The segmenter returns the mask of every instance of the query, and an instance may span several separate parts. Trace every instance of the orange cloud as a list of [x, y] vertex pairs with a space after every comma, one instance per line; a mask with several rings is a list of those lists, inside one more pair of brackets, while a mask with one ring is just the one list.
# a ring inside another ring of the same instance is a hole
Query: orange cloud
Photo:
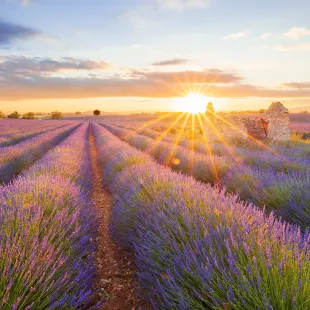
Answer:
[[[164, 83], [155, 80], [141, 79], [130, 79], [112, 78], [108, 79], [90, 78], [69, 78], [47, 77], [37, 77], [34, 79], [28, 79], [18, 78], [13, 81], [0, 81], [0, 100], [14, 101], [32, 99], [72, 98], [70, 99], [86, 98], [109, 97], [138, 97], [161, 98], [170, 98], [182, 96], [189, 86], [182, 83]], [[199, 85], [199, 91], [207, 96], [223, 98], [257, 97], [274, 98], [295, 98], [310, 97], [310, 89], [296, 89], [288, 90], [263, 88], [251, 85], [244, 84], [222, 85], [222, 86], [204, 83]], [[195, 87], [195, 83], [191, 87]]]

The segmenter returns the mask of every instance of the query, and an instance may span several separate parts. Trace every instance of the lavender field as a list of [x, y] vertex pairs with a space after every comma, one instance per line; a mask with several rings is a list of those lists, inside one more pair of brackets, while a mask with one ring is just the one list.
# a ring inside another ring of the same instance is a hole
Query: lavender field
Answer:
[[[124, 299], [124, 309], [254, 309], [310, 309], [310, 161], [309, 126], [305, 123], [291, 122], [291, 141], [281, 142], [247, 140], [207, 141], [205, 136], [188, 137], [184, 132], [173, 133], [158, 129], [159, 125], [150, 120], [130, 121], [130, 117], [118, 117], [117, 121], [104, 117], [81, 117], [73, 120], [49, 121], [0, 121], [0, 182], [0, 232], [0, 309], [112, 309], [117, 299]], [[128, 295], [124, 297], [114, 288], [118, 285], [124, 288]]]

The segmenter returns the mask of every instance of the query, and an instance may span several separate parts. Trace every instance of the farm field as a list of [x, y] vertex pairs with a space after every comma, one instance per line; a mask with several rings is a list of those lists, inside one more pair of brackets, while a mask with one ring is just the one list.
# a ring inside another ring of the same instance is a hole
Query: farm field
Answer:
[[176, 114], [163, 120], [161, 116], [119, 116], [79, 117], [59, 121], [37, 120], [0, 120], [0, 226], [0, 273], [0, 309], [235, 309], [310, 309], [310, 210], [310, 152], [308, 120], [291, 117], [291, 141], [282, 142], [224, 139], [209, 141], [205, 135], [197, 133], [194, 137], [179, 129], [173, 132], [169, 129], [185, 127], [183, 118]]

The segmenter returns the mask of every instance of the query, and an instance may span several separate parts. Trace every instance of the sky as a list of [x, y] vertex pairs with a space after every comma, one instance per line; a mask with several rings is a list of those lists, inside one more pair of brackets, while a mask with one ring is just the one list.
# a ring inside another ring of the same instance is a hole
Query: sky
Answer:
[[310, 35], [310, 0], [113, 0], [0, 0], [0, 111], [45, 112], [59, 110], [64, 112], [87, 111], [97, 108], [103, 111], [117, 112], [160, 111], [181, 110], [180, 98], [194, 92], [206, 96], [206, 101], [212, 101], [216, 110], [250, 110], [268, 107], [272, 101], [281, 101], [289, 108], [310, 106]]

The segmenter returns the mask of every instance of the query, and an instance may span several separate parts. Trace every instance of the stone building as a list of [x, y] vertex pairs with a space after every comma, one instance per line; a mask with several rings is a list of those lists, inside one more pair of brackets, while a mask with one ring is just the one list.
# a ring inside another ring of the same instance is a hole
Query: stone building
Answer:
[[273, 141], [285, 141], [290, 140], [290, 125], [288, 109], [284, 107], [282, 103], [278, 102], [273, 102], [265, 113], [262, 118], [235, 116], [231, 116], [224, 118], [219, 116], [214, 113], [214, 109], [212, 103], [208, 103], [206, 112], [206, 116], [208, 120], [204, 128], [206, 136], [211, 140], [216, 140], [220, 138], [238, 138], [244, 139], [253, 138], [257, 140], [262, 140], [267, 139]]

